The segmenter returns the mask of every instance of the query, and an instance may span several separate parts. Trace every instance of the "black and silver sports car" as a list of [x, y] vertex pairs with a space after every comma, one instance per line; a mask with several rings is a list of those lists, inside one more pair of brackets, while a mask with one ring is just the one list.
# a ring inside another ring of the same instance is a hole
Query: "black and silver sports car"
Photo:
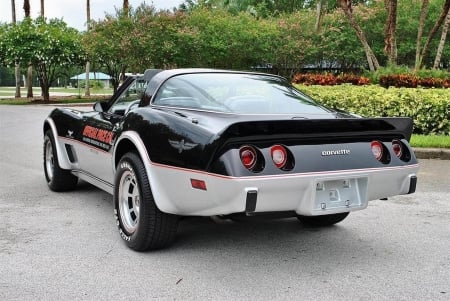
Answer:
[[129, 247], [138, 251], [164, 247], [175, 239], [179, 216], [231, 216], [238, 213], [249, 215], [274, 212], [290, 213], [306, 225], [325, 226], [340, 222], [352, 211], [367, 208], [368, 201], [397, 195], [413, 193], [416, 187], [418, 164], [409, 143], [413, 124], [410, 118], [363, 118], [340, 111], [324, 107], [296, 89], [284, 78], [268, 74], [204, 69], [180, 69], [176, 70], [147, 70], [144, 76], [128, 78], [109, 102], [95, 103], [92, 113], [63, 108], [54, 109], [44, 123], [44, 169], [48, 186], [55, 191], [74, 189], [79, 178], [113, 194], [115, 213], [120, 234]]

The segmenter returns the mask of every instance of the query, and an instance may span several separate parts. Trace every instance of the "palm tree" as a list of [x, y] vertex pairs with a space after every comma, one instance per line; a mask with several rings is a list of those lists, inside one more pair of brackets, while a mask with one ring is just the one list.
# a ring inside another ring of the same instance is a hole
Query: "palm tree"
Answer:
[[[32, 73], [33, 71], [32, 66], [33, 65], [29, 64], [27, 74], [27, 78], [26, 82], [27, 86], [27, 98], [31, 98], [33, 97], [32, 82]], [[24, 0], [24, 4], [23, 7], [25, 15], [25, 18], [30, 18], [30, 4], [29, 0]]]
[[[19, 98], [21, 97], [20, 84], [20, 67], [19, 63], [15, 63], [15, 79], [16, 85], [15, 94], [15, 98]], [[15, 24], [16, 24], [16, 15], [15, 4], [15, 0], [11, 0], [12, 14], [12, 23]]]
[[[85, 96], [90, 96], [90, 84], [89, 80], [90, 72], [90, 62], [88, 59], [86, 62], [86, 68], [85, 87]], [[87, 27], [87, 31], [91, 30], [90, 29], [90, 0], [88, 0], [86, 1], [86, 5]]]
[[126, 16], [127, 17], [129, 13], [129, 1], [127, 0], [123, 0], [123, 12], [124, 16]]
[[23, 7], [25, 15], [26, 18], [30, 18], [30, 4], [29, 0], [24, 0], [24, 4]]

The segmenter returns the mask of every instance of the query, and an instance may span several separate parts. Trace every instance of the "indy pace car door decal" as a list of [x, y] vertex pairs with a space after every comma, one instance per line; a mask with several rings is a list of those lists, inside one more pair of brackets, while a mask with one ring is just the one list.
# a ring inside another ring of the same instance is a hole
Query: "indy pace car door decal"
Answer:
[[77, 153], [79, 157], [80, 166], [83, 171], [91, 175], [104, 180], [112, 184], [113, 182], [113, 172], [111, 164], [111, 150], [115, 136], [113, 130], [114, 125], [107, 119], [103, 118], [102, 113], [98, 113], [85, 118], [85, 125], [82, 130], [81, 140], [82, 144]]

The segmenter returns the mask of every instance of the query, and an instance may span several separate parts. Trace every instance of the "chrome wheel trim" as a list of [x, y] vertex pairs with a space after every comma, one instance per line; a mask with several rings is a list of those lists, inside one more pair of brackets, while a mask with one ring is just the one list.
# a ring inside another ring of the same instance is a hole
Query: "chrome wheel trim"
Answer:
[[54, 169], [55, 161], [54, 163], [55, 158], [53, 152], [53, 148], [50, 139], [46, 139], [45, 152], [45, 166], [47, 174], [48, 177], [50, 181], [53, 179]]
[[127, 170], [121, 176], [119, 184], [118, 199], [118, 204], [122, 226], [127, 233], [131, 235], [136, 231], [139, 222], [140, 200], [139, 188], [136, 177], [131, 171]]

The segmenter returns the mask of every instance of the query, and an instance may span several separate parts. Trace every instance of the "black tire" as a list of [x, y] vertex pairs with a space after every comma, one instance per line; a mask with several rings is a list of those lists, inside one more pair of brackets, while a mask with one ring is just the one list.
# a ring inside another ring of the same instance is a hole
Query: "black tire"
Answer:
[[327, 215], [313, 216], [307, 216], [297, 215], [297, 217], [301, 223], [307, 226], [316, 227], [325, 227], [333, 225], [342, 221], [349, 215], [349, 211], [344, 213], [332, 214]]
[[78, 178], [72, 174], [71, 174], [70, 170], [61, 169], [58, 162], [58, 156], [56, 150], [54, 137], [52, 132], [53, 131], [49, 130], [44, 133], [43, 156], [45, 177], [48, 185], [51, 190], [60, 192], [61, 191], [65, 191], [72, 190], [77, 186]]
[[154, 249], [159, 249], [167, 246], [174, 241], [176, 235], [178, 224], [178, 216], [165, 213], [159, 210], [155, 204], [148, 178], [144, 165], [139, 156], [133, 152], [129, 152], [122, 157], [117, 167], [115, 178], [114, 197], [115, 215], [120, 235], [129, 248], [138, 251], [144, 251]]

